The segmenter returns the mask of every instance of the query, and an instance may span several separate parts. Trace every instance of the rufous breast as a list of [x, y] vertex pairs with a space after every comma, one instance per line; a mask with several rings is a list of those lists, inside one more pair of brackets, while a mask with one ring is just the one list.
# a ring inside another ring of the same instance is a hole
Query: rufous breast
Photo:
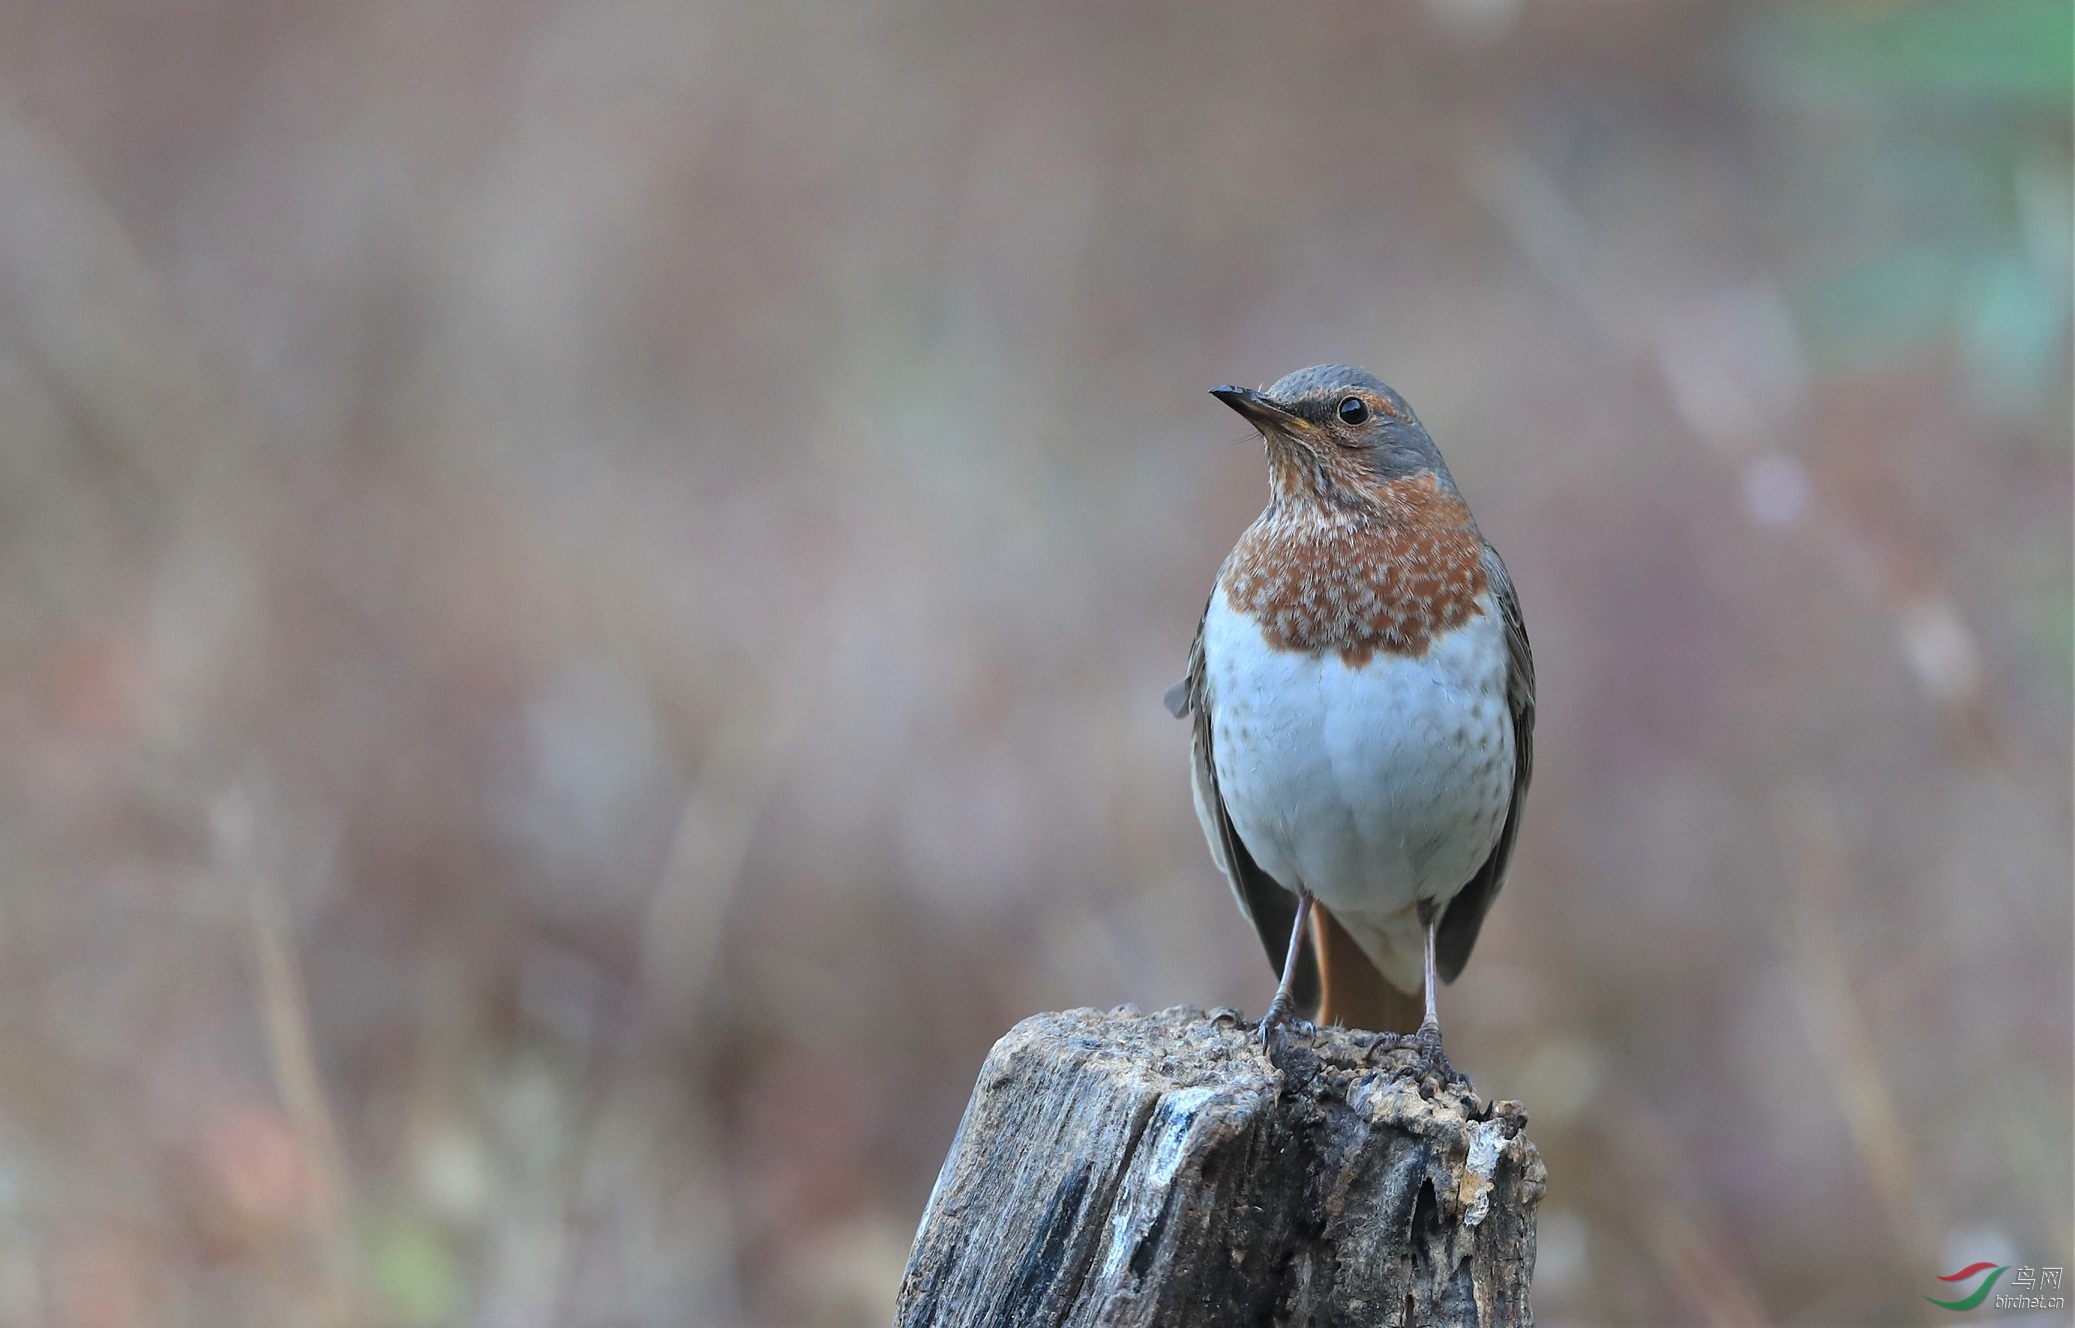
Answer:
[[1256, 622], [1270, 647], [1306, 653], [1335, 652], [1349, 667], [1361, 668], [1378, 652], [1415, 658], [1424, 655], [1434, 640], [1484, 611], [1480, 605], [1488, 587], [1481, 536], [1464, 501], [1431, 472], [1369, 485], [1360, 502], [1274, 504], [1244, 533], [1222, 571], [1222, 584], [1230, 605]]

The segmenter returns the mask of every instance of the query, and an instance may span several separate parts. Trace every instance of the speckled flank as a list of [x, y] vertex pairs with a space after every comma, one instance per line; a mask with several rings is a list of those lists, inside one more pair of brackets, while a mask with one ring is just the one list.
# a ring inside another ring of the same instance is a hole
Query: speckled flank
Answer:
[[1487, 585], [1481, 539], [1466, 505], [1430, 472], [1409, 479], [1364, 484], [1341, 499], [1334, 478], [1322, 474], [1310, 485], [1277, 484], [1286, 491], [1242, 537], [1224, 568], [1223, 587], [1234, 608], [1252, 618], [1273, 647], [1306, 652], [1334, 651], [1351, 667], [1360, 667], [1376, 653], [1419, 657], [1437, 636], [1476, 616]]

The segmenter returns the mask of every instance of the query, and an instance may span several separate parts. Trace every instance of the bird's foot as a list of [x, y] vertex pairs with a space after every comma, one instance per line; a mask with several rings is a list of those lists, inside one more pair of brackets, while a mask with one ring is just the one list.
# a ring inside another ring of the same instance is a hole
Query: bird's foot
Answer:
[[1410, 1040], [1416, 1055], [1410, 1066], [1412, 1076], [1421, 1086], [1423, 1096], [1429, 1095], [1429, 1090], [1458, 1086], [1468, 1090], [1471, 1081], [1453, 1066], [1445, 1053], [1439, 1025], [1431, 1020], [1424, 1023]]
[[1291, 1047], [1296, 1038], [1310, 1038], [1317, 1031], [1311, 1023], [1298, 1017], [1293, 1004], [1279, 993], [1268, 1009], [1258, 1026], [1257, 1033], [1272, 1062], [1280, 1065], [1283, 1053]]

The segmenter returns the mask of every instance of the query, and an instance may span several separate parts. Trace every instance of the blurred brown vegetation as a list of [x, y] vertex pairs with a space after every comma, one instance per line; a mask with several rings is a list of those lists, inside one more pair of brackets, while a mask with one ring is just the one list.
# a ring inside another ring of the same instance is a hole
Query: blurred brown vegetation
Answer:
[[1513, 878], [1448, 1009], [1452, 1052], [1487, 1094], [1525, 1099], [1551, 1170], [1535, 1296], [1544, 1323], [1898, 1323], [1961, 1262], [2071, 1264], [2069, 118], [2066, 4], [1755, 5], [1472, 0], [1377, 6], [261, 2], [0, 4], [0, 1323], [61, 1326], [865, 1324], [885, 1321], [907, 1241], [985, 1048], [1020, 1015], [1072, 1005], [1263, 1004], [1270, 974], [1205, 852], [1188, 803], [1184, 730], [1161, 711], [1218, 560], [1263, 498], [1259, 451], [1203, 389], [1334, 358], [1374, 368], [1422, 411], [1520, 586], [1542, 679], [1537, 781]]

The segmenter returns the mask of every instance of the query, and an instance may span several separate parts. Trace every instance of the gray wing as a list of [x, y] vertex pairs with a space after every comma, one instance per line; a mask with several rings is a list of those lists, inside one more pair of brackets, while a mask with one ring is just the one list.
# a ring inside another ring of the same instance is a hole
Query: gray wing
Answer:
[[[1295, 921], [1296, 897], [1256, 864], [1229, 816], [1217, 784], [1201, 622], [1190, 653], [1187, 675], [1165, 693], [1165, 706], [1177, 718], [1192, 717], [1193, 788], [1196, 808], [1216, 863], [1227, 877], [1241, 908], [1254, 925], [1273, 968], [1280, 979]], [[1320, 986], [1317, 958], [1310, 937], [1306, 938], [1292, 992], [1298, 1010], [1316, 1009]]]
[[1505, 879], [1532, 770], [1535, 681], [1531, 651], [1515, 590], [1499, 554], [1487, 543], [1484, 549], [1484, 566], [1502, 614], [1508, 650], [1507, 701], [1514, 725], [1515, 769], [1509, 808], [1497, 844], [1477, 873], [1449, 904], [1436, 932], [1436, 966], [1443, 981], [1454, 981], [1465, 966], [1485, 916]]

